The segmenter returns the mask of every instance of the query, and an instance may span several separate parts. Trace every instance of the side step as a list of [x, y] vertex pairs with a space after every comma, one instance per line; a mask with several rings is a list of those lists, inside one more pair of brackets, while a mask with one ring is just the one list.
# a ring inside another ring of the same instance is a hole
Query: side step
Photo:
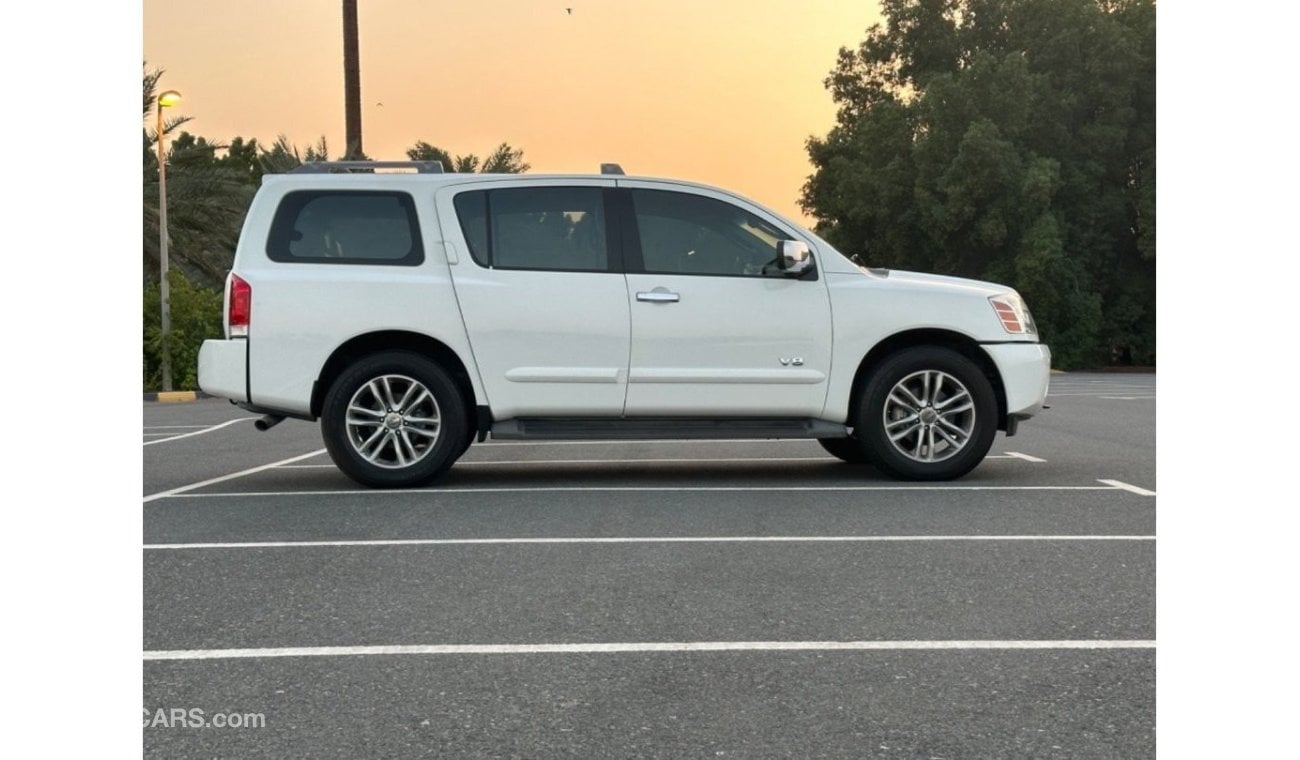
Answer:
[[731, 438], [756, 439], [799, 439], [848, 437], [848, 428], [843, 424], [805, 418], [519, 418], [492, 423], [491, 438], [499, 440], [641, 440], [708, 439]]

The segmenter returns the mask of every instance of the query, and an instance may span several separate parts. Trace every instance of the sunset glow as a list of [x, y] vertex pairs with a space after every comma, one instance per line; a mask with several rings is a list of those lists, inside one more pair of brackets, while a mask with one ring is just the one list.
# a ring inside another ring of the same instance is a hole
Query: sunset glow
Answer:
[[[875, 4], [821, 0], [481, 0], [472, 3], [426, 0], [361, 0], [359, 13], [364, 149], [373, 159], [399, 159], [419, 139], [454, 153], [486, 154], [503, 140], [521, 149], [533, 172], [595, 172], [602, 161], [620, 162], [629, 173], [673, 177], [726, 186], [801, 221], [797, 198], [810, 169], [804, 144], [809, 135], [824, 135], [834, 122], [834, 106], [823, 84], [840, 46], [856, 46], [880, 14]], [[341, 13], [339, 0], [230, 0], [219, 7], [187, 1], [144, 1], [144, 61], [166, 70], [161, 85], [187, 94], [177, 113], [194, 117], [185, 129], [217, 141], [254, 137], [268, 146], [280, 133], [304, 149], [324, 135], [334, 156], [342, 152], [344, 122]]]

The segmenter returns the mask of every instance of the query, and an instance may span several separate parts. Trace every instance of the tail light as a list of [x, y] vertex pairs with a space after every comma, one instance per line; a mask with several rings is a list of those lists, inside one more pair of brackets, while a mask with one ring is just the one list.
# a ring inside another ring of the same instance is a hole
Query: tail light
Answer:
[[252, 292], [251, 285], [233, 273], [230, 276], [228, 307], [228, 337], [247, 337], [251, 320], [251, 308]]

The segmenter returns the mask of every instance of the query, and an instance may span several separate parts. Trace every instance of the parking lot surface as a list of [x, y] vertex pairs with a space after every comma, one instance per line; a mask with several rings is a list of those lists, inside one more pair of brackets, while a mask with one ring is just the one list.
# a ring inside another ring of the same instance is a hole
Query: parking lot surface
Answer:
[[1155, 753], [1155, 374], [1053, 375], [1049, 410], [994, 443], [991, 457], [961, 481], [904, 484], [829, 457], [814, 441], [762, 441], [477, 443], [440, 483], [422, 490], [374, 491], [356, 486], [330, 465], [316, 425], [291, 421], [257, 433], [249, 415], [221, 400], [144, 405], [144, 704], [146, 719], [160, 709], [261, 716], [260, 726], [194, 726], [199, 713], [144, 729], [145, 755], [160, 757], [553, 757], [983, 757], [1140, 758]]

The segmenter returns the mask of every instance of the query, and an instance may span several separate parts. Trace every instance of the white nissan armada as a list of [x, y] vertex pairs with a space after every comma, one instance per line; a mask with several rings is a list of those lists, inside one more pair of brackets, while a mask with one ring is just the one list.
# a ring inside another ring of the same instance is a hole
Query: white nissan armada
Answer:
[[1009, 287], [964, 279], [858, 267], [822, 239], [770, 210], [724, 190], [679, 181], [625, 176], [616, 164], [603, 165], [601, 175], [526, 175], [444, 174], [436, 162], [307, 163], [290, 174], [266, 176], [245, 221], [225, 293], [224, 340], [207, 340], [199, 355], [199, 387], [259, 414], [262, 431], [288, 417], [319, 422], [334, 463], [353, 480], [377, 488], [425, 484], [446, 471], [476, 439], [582, 439], [812, 438], [847, 463], [868, 463], [894, 477], [917, 480], [952, 479], [967, 473], [985, 457], [999, 429], [1013, 436], [1019, 423], [1044, 407], [1051, 357], [1019, 295]]

